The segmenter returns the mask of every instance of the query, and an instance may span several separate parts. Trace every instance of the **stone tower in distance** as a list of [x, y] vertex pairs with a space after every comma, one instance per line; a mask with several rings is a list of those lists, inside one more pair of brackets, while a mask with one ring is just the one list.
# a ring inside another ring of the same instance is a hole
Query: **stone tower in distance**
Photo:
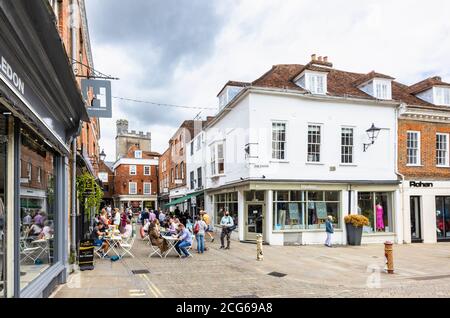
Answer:
[[134, 131], [128, 132], [128, 120], [121, 119], [116, 122], [116, 129], [117, 127], [116, 136], [116, 160], [126, 155], [131, 146], [137, 146], [141, 150], [151, 152], [151, 135], [150, 131], [145, 134], [141, 131], [137, 133], [138, 132]]

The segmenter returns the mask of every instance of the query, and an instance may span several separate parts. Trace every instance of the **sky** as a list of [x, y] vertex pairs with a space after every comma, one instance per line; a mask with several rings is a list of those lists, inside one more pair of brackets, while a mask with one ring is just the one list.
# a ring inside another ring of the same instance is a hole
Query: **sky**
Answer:
[[307, 64], [313, 53], [328, 57], [336, 69], [365, 73], [373, 70], [390, 75], [400, 82], [410, 85], [436, 74], [450, 83], [450, 1], [446, 0], [364, 0], [126, 0], [85, 0], [95, 69], [121, 79], [112, 83], [112, 96], [155, 102], [163, 104], [186, 105], [193, 108], [179, 108], [132, 102], [113, 98], [113, 119], [101, 119], [101, 134], [100, 145], [107, 155], [106, 161], [115, 161], [116, 120], [123, 119], [129, 120], [129, 130], [152, 132], [152, 151], [163, 152], [168, 148], [168, 141], [184, 120], [194, 119], [200, 112], [202, 120], [218, 111], [217, 94], [228, 80], [253, 81], [277, 64]]

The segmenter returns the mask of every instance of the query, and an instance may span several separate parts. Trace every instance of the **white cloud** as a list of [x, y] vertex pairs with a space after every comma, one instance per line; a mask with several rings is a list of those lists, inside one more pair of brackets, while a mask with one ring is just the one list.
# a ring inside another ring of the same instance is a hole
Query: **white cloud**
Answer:
[[[217, 106], [216, 95], [227, 80], [253, 81], [276, 64], [292, 63], [303, 64], [308, 62], [312, 53], [328, 56], [336, 68], [356, 72], [367, 72], [374, 70], [391, 75], [401, 82], [410, 84], [432, 75], [441, 75], [444, 80], [450, 81], [450, 20], [447, 15], [450, 10], [450, 1], [386, 1], [365, 1], [347, 0], [343, 1], [253, 0], [219, 1], [215, 10], [226, 17], [225, 25], [215, 39], [213, 52], [200, 63], [193, 65], [188, 61], [179, 63], [174, 72], [173, 80], [162, 88], [137, 91], [134, 79], [142, 79], [141, 66], [133, 62], [133, 57], [119, 48], [93, 46], [96, 66], [101, 70], [122, 77], [113, 87], [113, 94], [187, 105]], [[165, 126], [152, 124], [152, 118], [142, 118], [140, 129], [130, 122], [131, 129], [151, 131], [153, 136], [153, 150], [161, 152], [166, 149], [168, 140], [176, 130], [182, 119], [192, 119], [200, 110], [185, 110], [172, 121], [166, 119]], [[131, 117], [116, 106], [114, 110], [114, 120], [102, 120], [102, 146], [109, 149], [114, 146], [115, 119]], [[167, 108], [155, 108], [155, 114], [167, 112]], [[204, 110], [203, 116], [213, 113]], [[149, 59], [154, 57], [150, 51]]]

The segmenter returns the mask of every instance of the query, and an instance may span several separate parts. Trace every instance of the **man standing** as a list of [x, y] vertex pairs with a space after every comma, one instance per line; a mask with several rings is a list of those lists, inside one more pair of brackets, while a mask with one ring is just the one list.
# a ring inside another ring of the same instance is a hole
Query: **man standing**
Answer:
[[[222, 226], [221, 241], [221, 245], [220, 249], [226, 249], [230, 249], [230, 240], [232, 229], [234, 225], [234, 223], [233, 218], [229, 215], [229, 211], [226, 211], [224, 215], [221, 220], [220, 225]], [[226, 235], [227, 239], [227, 247], [225, 248], [224, 243], [224, 239]]]
[[334, 232], [333, 226], [332, 222], [333, 218], [331, 215], [329, 215], [327, 220], [326, 221], [326, 231], [327, 237], [325, 242], [325, 246], [330, 247], [332, 247], [331, 243], [332, 235]]

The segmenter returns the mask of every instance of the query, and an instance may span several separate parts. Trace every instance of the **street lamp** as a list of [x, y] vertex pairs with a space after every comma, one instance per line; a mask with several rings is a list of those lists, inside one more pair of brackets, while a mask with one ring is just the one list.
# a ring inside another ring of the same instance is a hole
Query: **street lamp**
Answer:
[[106, 155], [104, 151], [104, 150], [103, 148], [99, 156], [99, 157], [101, 161], [104, 161], [106, 157]]
[[366, 132], [368, 135], [370, 142], [369, 144], [364, 144], [364, 152], [372, 145], [374, 144], [376, 139], [377, 139], [381, 129], [376, 127], [372, 122], [372, 125]]

